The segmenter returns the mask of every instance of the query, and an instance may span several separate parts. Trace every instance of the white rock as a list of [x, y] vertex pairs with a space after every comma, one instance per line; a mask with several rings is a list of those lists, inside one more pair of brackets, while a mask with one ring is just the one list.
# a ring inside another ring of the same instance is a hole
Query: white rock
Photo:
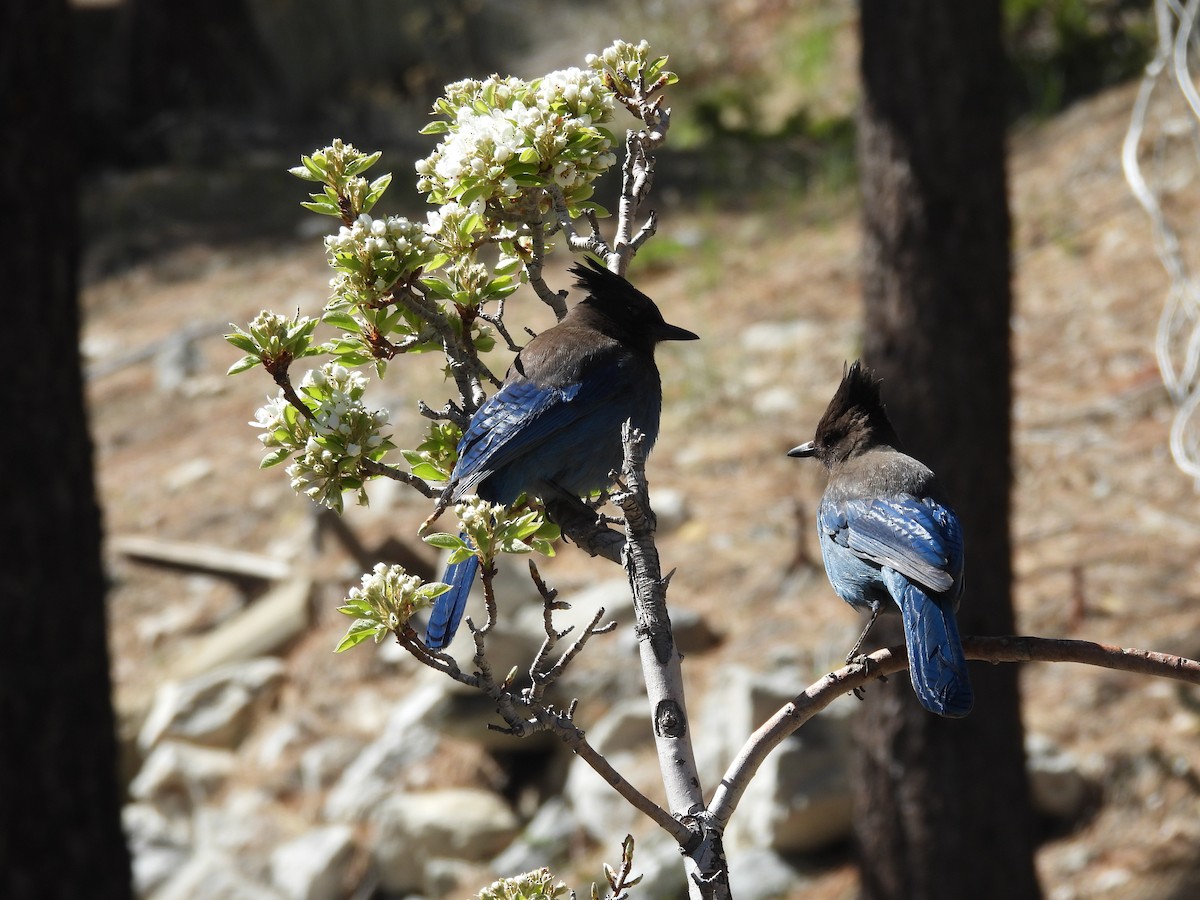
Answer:
[[[463, 860], [440, 857], [434, 857], [424, 861], [424, 880], [421, 894], [428, 898], [444, 898], [470, 895], [475, 896], [474, 891], [483, 885], [476, 885], [480, 880], [476, 866]], [[416, 900], [410, 897], [406, 900]]]
[[682, 491], [671, 488], [654, 488], [651, 497], [651, 505], [657, 519], [657, 534], [664, 534], [676, 529], [683, 525], [691, 517], [686, 494]]
[[192, 856], [154, 896], [154, 900], [283, 900], [280, 894], [264, 883], [257, 881], [239, 870], [235, 859], [224, 854], [207, 851], [201, 851]]
[[1058, 746], [1046, 735], [1032, 733], [1027, 736], [1025, 744], [1032, 802], [1035, 809], [1042, 814], [1056, 819], [1073, 820], [1081, 814], [1088, 801], [1090, 790], [1089, 782], [1082, 772], [1079, 761], [1074, 755]]
[[744, 348], [753, 354], [774, 353], [793, 351], [827, 339], [825, 326], [814, 321], [806, 320], [794, 320], [785, 322], [764, 322], [753, 324], [742, 331], [741, 342]]
[[294, 721], [285, 721], [276, 724], [256, 741], [255, 756], [258, 766], [265, 770], [274, 770], [281, 766], [289, 754], [296, 750], [310, 739], [307, 730]]
[[299, 762], [300, 783], [303, 790], [312, 793], [325, 789], [339, 777], [359, 755], [363, 749], [363, 741], [349, 736], [333, 736], [320, 741], [305, 749], [301, 755]]
[[562, 799], [552, 798], [542, 805], [517, 838], [498, 856], [491, 862], [491, 868], [497, 877], [510, 877], [545, 866], [551, 866], [566, 855], [574, 832], [578, 826], [569, 807]]
[[182, 807], [186, 809], [196, 806], [214, 794], [223, 784], [235, 766], [235, 755], [229, 751], [197, 746], [175, 741], [166, 741], [155, 747], [129, 786], [130, 795], [137, 800], [161, 804], [173, 798], [183, 801]]
[[769, 850], [757, 848], [746, 848], [728, 856], [731, 894], [741, 900], [774, 900], [794, 896], [804, 879], [777, 854]]
[[220, 804], [207, 804], [196, 808], [193, 817], [193, 839], [197, 850], [224, 851], [244, 862], [246, 870], [258, 874], [265, 874], [265, 860], [267, 852], [279, 840], [278, 810], [272, 797], [263, 791], [255, 789], [236, 789], [227, 793]]
[[148, 896], [166, 882], [186, 861], [191, 851], [189, 822], [186, 816], [168, 816], [161, 808], [149, 803], [132, 803], [122, 809], [122, 823], [130, 850], [135, 890], [139, 896]]
[[266, 657], [221, 667], [181, 682], [168, 682], [159, 689], [151, 710], [139, 734], [138, 745], [145, 754], [166, 737], [216, 747], [236, 747], [248, 732], [257, 713], [275, 701], [286, 671], [280, 659]]
[[[851, 751], [850, 723], [856, 707], [847, 703], [836, 703], [812, 719], [777, 747], [768, 757], [752, 779], [726, 833], [727, 848], [766, 848], [785, 854], [817, 851], [850, 835], [852, 806], [848, 767]], [[765, 677], [736, 666], [728, 670], [704, 700], [698, 735], [697, 754], [706, 783], [719, 779], [748, 736], [809, 683], [796, 670], [786, 669]]]
[[440, 677], [418, 685], [393, 711], [380, 736], [362, 750], [347, 767], [326, 797], [324, 817], [335, 822], [357, 823], [367, 816], [375, 805], [395, 790], [406, 770], [417, 763], [428, 758], [436, 751], [439, 739], [435, 730], [425, 722], [431, 713], [445, 699], [447, 679]]
[[344, 894], [343, 886], [353, 853], [353, 831], [345, 825], [333, 825], [312, 830], [277, 848], [271, 855], [270, 871], [272, 884], [289, 900], [334, 900]]
[[766, 848], [787, 854], [816, 852], [848, 837], [852, 828], [852, 798], [846, 765], [852, 751], [846, 718], [811, 719], [798, 733], [788, 738], [772, 752], [751, 781], [727, 832], [727, 846], [734, 850], [746, 848]]
[[503, 799], [494, 793], [477, 789], [454, 789], [428, 792], [394, 794], [383, 799], [375, 809], [372, 818], [375, 829], [371, 852], [385, 890], [396, 892], [423, 888], [426, 879], [425, 862], [433, 857], [480, 861], [492, 857], [511, 842], [519, 827], [516, 817]]
[[[635, 785], [661, 784], [661, 775], [657, 761], [647, 703], [644, 697], [622, 701], [588, 731], [589, 742], [619, 771]], [[633, 831], [644, 821], [643, 817], [582, 759], [576, 757], [570, 765], [563, 793], [581, 826], [598, 841], [612, 840], [612, 835]]]

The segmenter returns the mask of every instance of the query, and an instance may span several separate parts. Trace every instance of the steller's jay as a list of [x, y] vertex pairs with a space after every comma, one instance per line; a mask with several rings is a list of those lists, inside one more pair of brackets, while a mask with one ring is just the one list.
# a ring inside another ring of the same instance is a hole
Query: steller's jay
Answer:
[[894, 601], [902, 616], [913, 689], [924, 708], [947, 717], [963, 717], [972, 709], [973, 697], [955, 615], [963, 584], [963, 539], [957, 516], [944, 500], [931, 469], [903, 452], [880, 397], [879, 381], [856, 360], [848, 369], [817, 426], [814, 440], [788, 451], [790, 457], [817, 457], [829, 470], [829, 479], [816, 516], [825, 570], [836, 593], [850, 605], [872, 615], [847, 659], [853, 659], [878, 615]]
[[[621, 427], [627, 419], [644, 434], [649, 448], [657, 438], [662, 400], [660, 376], [654, 360], [654, 346], [662, 340], [696, 340], [699, 335], [666, 323], [654, 302], [621, 277], [589, 259], [589, 265], [576, 264], [571, 270], [586, 295], [558, 324], [534, 337], [517, 355], [500, 389], [476, 411], [458, 446], [459, 457], [451, 477], [454, 500], [472, 493], [491, 503], [512, 504], [523, 494], [540, 497], [564, 494], [580, 497], [609, 484], [611, 472], [622, 463]], [[478, 566], [477, 556], [448, 567], [442, 579], [452, 588], [436, 598], [428, 623], [425, 644], [434, 650], [448, 646], [456, 633]]]

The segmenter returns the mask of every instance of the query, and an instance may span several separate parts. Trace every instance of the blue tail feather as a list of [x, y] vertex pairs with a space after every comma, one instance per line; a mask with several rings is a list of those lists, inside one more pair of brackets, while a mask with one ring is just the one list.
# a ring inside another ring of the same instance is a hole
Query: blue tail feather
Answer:
[[452, 642], [465, 611], [466, 605], [479, 565], [479, 558], [473, 555], [466, 560], [448, 566], [441, 581], [450, 585], [450, 590], [436, 597], [430, 614], [426, 632], [425, 643], [430, 649], [441, 650]]
[[919, 701], [929, 712], [948, 717], [962, 717], [969, 713], [973, 705], [973, 695], [951, 599], [947, 597], [935, 599], [900, 574], [884, 569], [884, 579], [901, 610], [907, 647], [911, 682]]

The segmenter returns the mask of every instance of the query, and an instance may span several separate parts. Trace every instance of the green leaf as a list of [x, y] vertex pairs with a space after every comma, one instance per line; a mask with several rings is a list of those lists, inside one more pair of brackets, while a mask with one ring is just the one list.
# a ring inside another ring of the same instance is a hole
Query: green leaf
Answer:
[[358, 619], [350, 627], [340, 642], [335, 648], [334, 652], [339, 653], [351, 648], [387, 629], [379, 622], [366, 619]]
[[261, 364], [261, 358], [257, 355], [248, 355], [243, 357], [232, 365], [227, 371], [226, 375], [234, 375], [252, 368], [257, 365]]
[[470, 206], [470, 205], [493, 189], [493, 185], [486, 181], [482, 181], [462, 192], [459, 197], [459, 201], [462, 206]]
[[289, 458], [291, 450], [286, 447], [281, 447], [268, 454], [260, 463], [260, 469], [264, 469], [272, 467], [280, 463]]
[[427, 599], [432, 599], [450, 590], [451, 585], [440, 582], [432, 582], [423, 585], [415, 591], [417, 597]]
[[360, 157], [350, 162], [345, 168], [345, 177], [352, 177], [360, 174], [368, 169], [376, 163], [382, 155], [382, 151], [376, 151], [374, 153]]
[[302, 165], [302, 166], [293, 167], [288, 169], [288, 173], [303, 180], [314, 181], [320, 180], [313, 175], [308, 168]]
[[436, 533], [423, 538], [424, 542], [432, 546], [442, 549], [458, 550], [463, 549], [469, 549], [463, 539], [456, 535], [445, 533]]
[[260, 349], [258, 345], [249, 334], [239, 331], [224, 335], [227, 342], [246, 353], [257, 354]]
[[348, 313], [340, 311], [333, 311], [324, 313], [322, 318], [325, 323], [331, 327], [338, 328], [354, 333], [360, 332], [361, 325], [355, 317]]
[[319, 214], [341, 217], [341, 211], [337, 205], [325, 198], [321, 198], [311, 202], [303, 201], [299, 204], [304, 208]]
[[426, 125], [420, 130], [419, 134], [431, 135], [447, 133], [450, 129], [450, 123], [443, 120], [436, 120]]
[[301, 160], [304, 168], [313, 176], [305, 180], [324, 182], [329, 178], [327, 168], [321, 163], [319, 163], [311, 157], [302, 155]]
[[371, 183], [367, 194], [364, 201], [364, 207], [363, 211], [369, 211], [383, 194], [391, 183], [392, 177], [391, 173], [387, 173]]
[[411, 473], [417, 477], [428, 481], [443, 482], [448, 480], [448, 474], [428, 462], [422, 462], [411, 467]]

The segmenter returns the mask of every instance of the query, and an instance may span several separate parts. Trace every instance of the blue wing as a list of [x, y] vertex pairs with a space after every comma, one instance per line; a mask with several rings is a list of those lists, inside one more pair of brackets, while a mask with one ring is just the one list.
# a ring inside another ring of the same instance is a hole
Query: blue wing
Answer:
[[817, 513], [827, 571], [838, 594], [857, 608], [874, 608], [889, 594], [902, 614], [912, 685], [923, 707], [941, 716], [965, 716], [973, 705], [973, 696], [954, 612], [954, 604], [962, 589], [963, 547], [961, 528], [953, 511], [930, 498], [902, 494], [879, 498], [823, 502]]
[[475, 485], [494, 471], [534, 448], [548, 435], [554, 417], [545, 414], [556, 406], [563, 408], [578, 396], [582, 384], [576, 383], [562, 387], [541, 387], [529, 381], [508, 382], [478, 409], [458, 444], [459, 458], [451, 478], [460, 483], [462, 493], [470, 493]]
[[960, 592], [963, 563], [963, 545], [961, 527], [953, 511], [929, 498], [918, 498], [908, 493], [889, 497], [822, 504], [818, 514], [819, 526], [834, 542], [875, 565], [892, 569], [934, 593]]
[[492, 476], [486, 500], [508, 503], [515, 501], [521, 492], [531, 490], [544, 480], [559, 482], [565, 489], [580, 493], [605, 485], [609, 470], [620, 463], [620, 423], [636, 410], [635, 421], [645, 431], [656, 431], [657, 417], [642, 413], [637, 403], [616, 402], [632, 388], [629, 361], [617, 357], [589, 368], [585, 378], [562, 386], [544, 386], [524, 378], [508, 382], [478, 410], [459, 444], [459, 460], [453, 473], [460, 494], [478, 492], [479, 484]]

